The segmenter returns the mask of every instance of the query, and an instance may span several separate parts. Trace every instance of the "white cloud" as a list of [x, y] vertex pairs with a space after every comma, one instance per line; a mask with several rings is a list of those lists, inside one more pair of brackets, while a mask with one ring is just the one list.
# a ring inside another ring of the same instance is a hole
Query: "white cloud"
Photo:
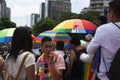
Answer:
[[12, 13], [11, 11], [12, 21], [15, 21], [19, 27], [20, 24], [21, 25], [26, 25], [28, 21], [27, 21], [30, 16], [31, 13], [39, 13], [39, 6], [37, 6], [31, 5], [33, 6], [26, 7], [22, 6], [18, 6], [14, 7]]
[[90, 0], [71, 0], [72, 6], [72, 12], [79, 13], [80, 13], [83, 8], [84, 10], [84, 8], [89, 6]]
[[[29, 19], [31, 13], [39, 13], [39, 9], [40, 3], [46, 1], [44, 0], [6, 0], [7, 6], [11, 8], [11, 20], [17, 24], [17, 26], [24, 25], [28, 24], [30, 22]], [[89, 5], [89, 0], [71, 0], [72, 4], [72, 12], [79, 13], [80, 13], [80, 12], [84, 7], [88, 7]]]

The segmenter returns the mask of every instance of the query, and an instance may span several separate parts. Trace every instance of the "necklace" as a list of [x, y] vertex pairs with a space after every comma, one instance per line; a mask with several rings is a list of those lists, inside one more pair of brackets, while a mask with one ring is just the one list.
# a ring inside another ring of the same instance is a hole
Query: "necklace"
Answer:
[[[40, 76], [40, 80], [49, 80], [50, 79], [52, 74], [52, 70], [48, 63], [45, 61], [45, 54], [43, 53], [40, 57], [38, 63], [38, 67], [39, 65], [38, 70], [38, 76]], [[57, 59], [55, 53], [54, 55], [53, 60], [55, 63], [56, 59]]]

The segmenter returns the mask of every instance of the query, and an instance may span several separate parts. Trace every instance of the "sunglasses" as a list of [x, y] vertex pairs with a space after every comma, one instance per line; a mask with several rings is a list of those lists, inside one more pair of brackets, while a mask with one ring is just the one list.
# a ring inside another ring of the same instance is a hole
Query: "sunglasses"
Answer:
[[45, 69], [44, 70], [44, 74], [47, 74], [48, 72], [48, 63], [45, 63], [44, 65]]

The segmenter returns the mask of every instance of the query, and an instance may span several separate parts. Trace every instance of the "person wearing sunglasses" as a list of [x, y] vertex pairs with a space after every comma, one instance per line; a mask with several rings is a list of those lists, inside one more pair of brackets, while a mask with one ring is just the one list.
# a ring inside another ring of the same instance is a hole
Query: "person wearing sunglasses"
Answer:
[[62, 80], [63, 70], [65, 69], [65, 65], [63, 57], [59, 55], [54, 52], [54, 47], [52, 41], [53, 40], [49, 37], [46, 36], [42, 39], [41, 44], [41, 51], [43, 52], [41, 56], [38, 58], [36, 66], [37, 68], [37, 76], [36, 80]]

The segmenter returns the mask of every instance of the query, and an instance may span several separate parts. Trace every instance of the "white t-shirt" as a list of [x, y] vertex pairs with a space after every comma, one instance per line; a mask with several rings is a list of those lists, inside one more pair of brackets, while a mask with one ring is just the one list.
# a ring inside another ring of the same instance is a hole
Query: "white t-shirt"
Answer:
[[[22, 61], [24, 56], [26, 56], [24, 55], [28, 53], [29, 52], [25, 52], [23, 53], [17, 56], [19, 57], [17, 58], [16, 62], [11, 61], [13, 60], [8, 60], [6, 61], [7, 69], [10, 75], [13, 75], [11, 76], [16, 77], [17, 74]], [[19, 80], [25, 80], [26, 76], [25, 68], [26, 68], [32, 65], [35, 65], [35, 57], [31, 52], [27, 57], [24, 63], [24, 66], [21, 72], [20, 71]]]

